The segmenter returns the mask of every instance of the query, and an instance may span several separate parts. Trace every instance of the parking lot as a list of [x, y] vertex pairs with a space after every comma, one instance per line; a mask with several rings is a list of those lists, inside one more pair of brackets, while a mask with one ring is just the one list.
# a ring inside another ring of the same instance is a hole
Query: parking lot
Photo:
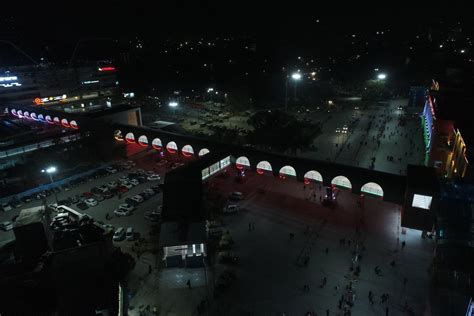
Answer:
[[[115, 228], [122, 227], [126, 228], [131, 227], [135, 230], [137, 237], [142, 236], [149, 236], [152, 224], [150, 220], [145, 218], [145, 213], [158, 210], [162, 202], [162, 194], [159, 192], [148, 196], [144, 201], [137, 203], [133, 210], [129, 216], [119, 216], [114, 214], [114, 211], [131, 198], [153, 187], [157, 189], [158, 184], [162, 183], [163, 178], [154, 177], [150, 177], [151, 173], [163, 175], [168, 168], [168, 166], [164, 164], [159, 165], [154, 161], [144, 163], [140, 161], [138, 165], [127, 170], [114, 171], [114, 173], [103, 172], [106, 174], [95, 179], [91, 176], [89, 179], [85, 178], [78, 183], [69, 187], [67, 191], [63, 189], [57, 193], [57, 199], [61, 202], [72, 198], [76, 203], [71, 203], [69, 206], [77, 211], [91, 216], [96, 220], [105, 224], [110, 224]], [[7, 221], [12, 221], [19, 213], [20, 209], [43, 205], [43, 200], [38, 200], [34, 198], [29, 202], [22, 202], [22, 205], [6, 212], [0, 212], [0, 222]], [[14, 238], [13, 231], [0, 231], [0, 242], [8, 241]], [[109, 190], [105, 195], [96, 190], [112, 182], [116, 182], [117, 186], [114, 190]], [[134, 181], [130, 174], [137, 177], [137, 171], [142, 167], [147, 168], [144, 175], [141, 179], [141, 183], [136, 180]], [[44, 198], [47, 205], [54, 205], [56, 201], [55, 193], [51, 193]], [[120, 193], [117, 189], [121, 183], [119, 179], [129, 178], [129, 182], [124, 184], [129, 188]], [[96, 201], [88, 204], [85, 202], [88, 198], [92, 198]], [[77, 203], [77, 199], [85, 201], [82, 203]], [[98, 198], [101, 194], [105, 198]], [[128, 243], [122, 243], [123, 247]], [[145, 173], [149, 171], [148, 175]], [[97, 205], [91, 206], [96, 203]]]

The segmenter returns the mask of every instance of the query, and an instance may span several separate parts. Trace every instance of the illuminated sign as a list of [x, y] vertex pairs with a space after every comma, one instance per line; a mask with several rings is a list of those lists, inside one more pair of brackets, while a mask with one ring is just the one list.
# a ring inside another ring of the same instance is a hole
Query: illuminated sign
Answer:
[[7, 76], [5, 77], [0, 77], [0, 87], [4, 87], [6, 88], [15, 86], [18, 87], [22, 85], [18, 82], [18, 77], [16, 76]]
[[106, 67], [100, 67], [97, 69], [101, 72], [111, 71], [115, 71], [116, 69], [116, 68], [112, 66], [108, 66]]
[[62, 94], [64, 95], [46, 97], [40, 98], [39, 97], [35, 98], [33, 102], [37, 105], [38, 105], [50, 102], [59, 101], [64, 101], [67, 97], [67, 95], [66, 94]]
[[417, 194], [414, 194], [412, 203], [412, 207], [414, 207], [429, 210], [431, 206], [432, 201], [432, 197], [430, 196], [421, 195]]
[[222, 170], [229, 165], [230, 165], [230, 156], [229, 156], [217, 162], [206, 168], [202, 170], [202, 180], [204, 180], [214, 174], [221, 170]]
[[92, 80], [88, 81], [83, 81], [82, 84], [85, 85], [99, 83], [99, 80]]

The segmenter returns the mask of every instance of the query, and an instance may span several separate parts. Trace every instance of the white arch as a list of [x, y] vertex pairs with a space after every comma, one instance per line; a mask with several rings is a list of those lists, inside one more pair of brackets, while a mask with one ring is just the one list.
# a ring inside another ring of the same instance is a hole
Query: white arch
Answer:
[[238, 157], [236, 161], [236, 165], [238, 168], [241, 167], [251, 167], [250, 162], [248, 158], [244, 156], [240, 156], [242, 157]]
[[352, 189], [352, 185], [350, 181], [347, 177], [343, 176], [336, 176], [336, 177], [332, 179], [331, 184], [333, 184], [339, 187], [348, 188], [348, 189]]
[[288, 165], [284, 166], [279, 170], [280, 175], [284, 175], [296, 177], [296, 171], [292, 166]]
[[24, 117], [28, 119], [30, 119], [30, 115], [28, 111], [24, 111], [23, 114]]
[[16, 109], [11, 109], [11, 114], [15, 116], [18, 116], [17, 111]]
[[166, 147], [169, 153], [176, 153], [176, 152], [178, 149], [177, 144], [173, 141], [169, 142], [166, 146]]
[[364, 184], [361, 188], [361, 192], [370, 194], [382, 197], [384, 196], [384, 193], [382, 188], [379, 184], [372, 182], [371, 182]]
[[272, 167], [270, 163], [267, 161], [262, 161], [258, 163], [256, 168], [261, 170], [272, 171]]
[[22, 110], [18, 110], [17, 112], [17, 116], [21, 118], [23, 117], [23, 111]]
[[[123, 138], [121, 130], [115, 130], [114, 133], [114, 138], [119, 141], [123, 141]], [[76, 121], [71, 121], [71, 127], [74, 127], [73, 122], [74, 122]]]
[[38, 114], [37, 118], [38, 116], [38, 120], [43, 121], [44, 123], [45, 119], [43, 115], [43, 114]]
[[204, 148], [200, 150], [198, 154], [199, 157], [203, 156], [209, 153], [210, 151], [206, 148]]
[[306, 173], [304, 176], [305, 180], [311, 180], [319, 182], [323, 182], [323, 180], [322, 175], [318, 172], [314, 170], [311, 170], [307, 172]]
[[158, 138], [154, 138], [152, 142], [152, 147], [157, 150], [161, 150], [162, 146], [162, 141]]
[[129, 132], [130, 133], [127, 133], [125, 138], [127, 142], [131, 143], [135, 142], [135, 138], [133, 133]]
[[181, 150], [183, 154], [183, 155], [188, 157], [194, 155], [194, 150], [192, 146], [190, 145], [186, 145], [184, 146], [183, 146], [182, 150]]
[[50, 115], [46, 115], [45, 117], [45, 121], [50, 124], [54, 124], [54, 121], [53, 123], [52, 119]]
[[30, 118], [36, 121], [38, 120], [38, 118], [36, 114], [37, 113], [32, 112], [30, 115]]
[[[71, 120], [70, 122], [70, 126], [75, 129], [78, 129], [78, 126], [76, 121], [75, 120]], [[123, 141], [123, 138], [122, 139]]]
[[56, 125], [60, 125], [61, 123], [59, 117], [55, 117], [54, 116], [53, 121]]
[[63, 118], [61, 121], [61, 125], [65, 127], [70, 127], [69, 123], [66, 118]]
[[143, 135], [141, 135], [138, 139], [138, 143], [143, 146], [147, 146], [148, 144], [148, 140], [147, 136]]

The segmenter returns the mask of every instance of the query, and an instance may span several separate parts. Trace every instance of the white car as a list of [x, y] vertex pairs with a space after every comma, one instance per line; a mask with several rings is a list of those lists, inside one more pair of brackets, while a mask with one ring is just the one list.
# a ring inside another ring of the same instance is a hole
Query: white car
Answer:
[[119, 177], [118, 180], [118, 181], [122, 182], [127, 181], [129, 181], [129, 178], [125, 175], [123, 175]]
[[3, 211], [7, 212], [5, 211], [11, 211], [12, 209], [11, 205], [7, 203], [2, 203], [1, 206], [3, 210]]
[[122, 203], [124, 204], [119, 205], [119, 209], [124, 209], [122, 210], [128, 211], [130, 212], [134, 210], [135, 208], [134, 206], [127, 203]]
[[140, 184], [140, 182], [136, 179], [131, 179], [130, 182], [132, 185], [136, 186]]
[[156, 194], [156, 193], [153, 189], [150, 188], [146, 189], [142, 192], [150, 196], [152, 196]]
[[13, 229], [13, 223], [9, 221], [3, 221], [5, 222], [0, 222], [0, 228], [5, 231], [8, 231]]
[[154, 174], [153, 175], [149, 175], [147, 178], [147, 180], [152, 181], [159, 181], [161, 179], [160, 175]]
[[114, 181], [110, 181], [112, 182], [107, 183], [107, 187], [110, 189], [113, 189], [117, 187], [118, 185], [118, 183]]
[[229, 204], [231, 205], [227, 205], [223, 210], [223, 213], [235, 213], [239, 211], [239, 206], [234, 204]]
[[138, 203], [142, 203], [144, 201], [143, 197], [139, 195], [136, 195], [130, 198]]
[[340, 128], [336, 128], [335, 132], [338, 133], [342, 132], [341, 131], [341, 129]]
[[117, 172], [117, 169], [116, 169], [112, 167], [107, 167], [105, 170], [110, 173], [113, 174]]
[[114, 214], [118, 216], [130, 216], [131, 214], [131, 212], [127, 210], [120, 208], [114, 210]]
[[128, 189], [130, 189], [134, 187], [130, 182], [127, 182], [125, 181], [120, 184]]
[[92, 198], [89, 198], [84, 201], [89, 207], [97, 206], [98, 205], [98, 201], [96, 199]]
[[125, 229], [123, 227], [119, 227], [115, 232], [113, 236], [113, 240], [116, 241], [120, 241], [124, 239], [125, 239]]

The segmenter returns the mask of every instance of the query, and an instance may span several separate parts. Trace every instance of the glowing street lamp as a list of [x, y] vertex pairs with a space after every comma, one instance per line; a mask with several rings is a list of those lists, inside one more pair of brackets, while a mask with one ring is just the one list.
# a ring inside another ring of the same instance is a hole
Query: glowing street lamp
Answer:
[[385, 80], [387, 76], [385, 75], [387, 74], [381, 73], [377, 75], [377, 78], [380, 80]]
[[[301, 81], [302, 75], [298, 72], [294, 72], [296, 73], [291, 74], [291, 78], [294, 82], [294, 98], [296, 101], [296, 89], [297, 83], [300, 79]], [[288, 84], [289, 78], [287, 77], [285, 88], [285, 110], [287, 110], [288, 100]]]
[[177, 107], [178, 106], [178, 102], [174, 101], [170, 101], [172, 102], [169, 102], [169, 106], [172, 107]]
[[294, 73], [291, 75], [292, 79], [296, 80], [300, 80], [302, 76], [301, 75], [300, 73]]
[[[41, 172], [43, 173], [47, 173], [49, 175], [51, 184], [55, 183], [54, 182], [53, 177], [53, 173], [56, 173], [57, 169], [55, 166], [51, 166], [46, 169], [42, 169]], [[56, 191], [53, 190], [54, 192], [56, 203], [58, 203], [58, 199]]]

